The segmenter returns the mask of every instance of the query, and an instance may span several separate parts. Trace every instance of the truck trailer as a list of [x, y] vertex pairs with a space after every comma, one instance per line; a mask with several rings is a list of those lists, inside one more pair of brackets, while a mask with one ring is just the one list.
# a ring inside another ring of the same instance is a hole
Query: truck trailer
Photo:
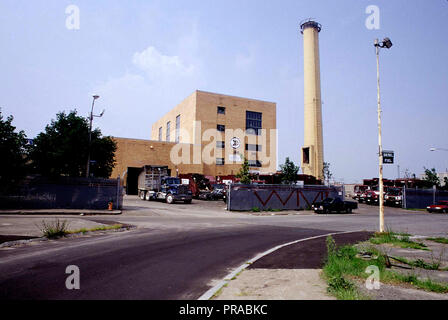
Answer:
[[168, 174], [168, 166], [152, 166], [148, 165], [143, 167], [138, 179], [138, 191], [140, 199], [149, 201], [150, 200], [161, 200], [171, 204], [175, 202], [181, 201], [188, 204], [192, 203], [192, 193], [188, 185], [181, 184], [181, 179], [176, 177], [170, 177]]

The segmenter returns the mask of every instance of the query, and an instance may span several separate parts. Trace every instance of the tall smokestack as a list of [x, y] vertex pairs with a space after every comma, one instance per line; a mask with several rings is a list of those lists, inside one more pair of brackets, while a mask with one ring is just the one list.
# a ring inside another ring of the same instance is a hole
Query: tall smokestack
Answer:
[[320, 70], [319, 45], [319, 33], [322, 28], [320, 24], [311, 20], [301, 24], [301, 32], [304, 38], [304, 145], [302, 149], [302, 169], [304, 174], [312, 175], [318, 179], [323, 179], [323, 142], [322, 119], [322, 108], [321, 93]]

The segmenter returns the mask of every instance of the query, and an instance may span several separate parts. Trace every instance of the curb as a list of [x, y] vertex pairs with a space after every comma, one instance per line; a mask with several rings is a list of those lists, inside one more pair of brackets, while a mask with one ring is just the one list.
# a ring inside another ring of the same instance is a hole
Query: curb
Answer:
[[64, 239], [74, 238], [85, 235], [92, 235], [104, 233], [122, 232], [137, 228], [134, 226], [129, 226], [129, 225], [118, 229], [103, 230], [95, 231], [90, 231], [83, 233], [69, 234], [64, 237], [60, 238], [50, 239], [46, 237], [42, 237], [24, 240], [18, 240], [6, 242], [0, 244], [0, 248], [7, 248], [22, 245], [24, 245], [35, 242], [43, 242], [51, 240], [55, 240]]
[[330, 233], [326, 234], [297, 240], [280, 245], [279, 245], [257, 255], [240, 266], [235, 269], [226, 276], [217, 284], [213, 287], [200, 296], [197, 300], [209, 300], [220, 290], [241, 272], [244, 270], [256, 261], [267, 255], [287, 246], [306, 241], [321, 238], [335, 235], [353, 233], [365, 231], [366, 230], [358, 230], [354, 231], [350, 231]]
[[111, 211], [105, 210], [78, 210], [50, 209], [46, 210], [44, 209], [42, 210], [0, 210], [0, 215], [81, 215], [85, 216], [96, 215], [118, 215], [122, 214], [122, 210], [115, 210]]

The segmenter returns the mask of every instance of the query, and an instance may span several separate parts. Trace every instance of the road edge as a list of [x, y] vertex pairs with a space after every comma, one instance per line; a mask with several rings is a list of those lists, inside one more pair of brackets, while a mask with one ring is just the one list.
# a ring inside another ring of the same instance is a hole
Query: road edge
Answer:
[[276, 246], [261, 253], [249, 260], [245, 263], [234, 269], [214, 286], [201, 295], [197, 300], [209, 300], [219, 291], [227, 284], [239, 274], [256, 261], [267, 255], [268, 255], [284, 247], [302, 242], [335, 235], [353, 233], [367, 231], [365, 230], [354, 230], [356, 231], [351, 231], [335, 232], [306, 238], [297, 240]]

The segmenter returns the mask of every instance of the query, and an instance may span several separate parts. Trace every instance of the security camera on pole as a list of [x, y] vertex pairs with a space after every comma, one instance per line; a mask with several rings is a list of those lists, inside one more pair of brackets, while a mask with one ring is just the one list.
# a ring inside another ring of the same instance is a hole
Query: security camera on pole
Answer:
[[379, 52], [380, 48], [385, 48], [389, 49], [392, 47], [392, 43], [389, 38], [385, 38], [381, 43], [378, 39], [375, 39], [374, 45], [376, 49], [377, 69], [377, 76], [378, 112], [378, 126], [379, 148], [379, 194], [379, 206], [380, 222], [379, 224], [380, 228], [380, 232], [385, 232], [384, 213], [384, 196], [383, 173], [383, 152], [382, 145], [381, 122], [381, 114], [380, 89], [380, 83], [379, 60]]

